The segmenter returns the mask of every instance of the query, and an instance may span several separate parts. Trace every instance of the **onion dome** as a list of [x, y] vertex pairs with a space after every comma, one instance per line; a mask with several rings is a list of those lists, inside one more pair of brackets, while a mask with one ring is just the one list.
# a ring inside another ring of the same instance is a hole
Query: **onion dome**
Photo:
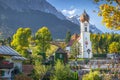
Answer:
[[86, 21], [89, 22], [89, 16], [86, 12], [85, 9], [83, 13], [80, 17], [80, 22], [82, 22], [82, 23]]

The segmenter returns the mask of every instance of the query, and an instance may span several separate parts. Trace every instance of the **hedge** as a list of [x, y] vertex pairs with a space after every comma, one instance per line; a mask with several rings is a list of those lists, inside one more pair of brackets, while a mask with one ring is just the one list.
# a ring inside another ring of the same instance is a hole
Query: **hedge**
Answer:
[[101, 57], [106, 58], [107, 56], [107, 54], [93, 54], [93, 57]]

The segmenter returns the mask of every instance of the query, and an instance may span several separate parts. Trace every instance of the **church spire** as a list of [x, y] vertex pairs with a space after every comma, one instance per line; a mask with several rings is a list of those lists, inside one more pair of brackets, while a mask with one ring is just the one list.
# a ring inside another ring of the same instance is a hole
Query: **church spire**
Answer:
[[86, 21], [89, 22], [89, 16], [86, 12], [85, 9], [83, 13], [80, 17], [80, 22], [82, 22], [82, 23]]

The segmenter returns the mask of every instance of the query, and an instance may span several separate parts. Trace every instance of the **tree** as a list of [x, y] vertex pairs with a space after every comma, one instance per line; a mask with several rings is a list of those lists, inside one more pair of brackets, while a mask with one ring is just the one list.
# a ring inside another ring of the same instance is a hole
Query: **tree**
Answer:
[[105, 53], [108, 53], [109, 44], [111, 43], [111, 35], [107, 33], [105, 33], [104, 36], [104, 40], [103, 40], [104, 42], [105, 43], [100, 45], [104, 45]]
[[81, 50], [81, 44], [77, 41], [75, 41], [71, 47], [70, 51], [71, 55], [73, 55], [77, 60], [77, 55], [79, 55]]
[[[120, 30], [120, 22], [119, 24], [120, 20], [120, 0], [101, 0], [104, 1], [104, 4], [101, 4], [99, 7], [99, 11], [98, 15], [101, 16], [102, 16], [102, 20], [103, 24], [107, 25], [105, 26], [111, 29], [118, 30]], [[101, 1], [99, 0], [93, 0], [98, 3], [99, 2]]]
[[11, 37], [9, 37], [5, 39], [1, 39], [0, 42], [1, 45], [9, 45], [10, 46], [11, 41]]
[[44, 65], [42, 65], [42, 63], [38, 60], [35, 61], [34, 69], [35, 73], [33, 74], [35, 75], [34, 78], [36, 80], [42, 80], [46, 73], [47, 73], [48, 69], [49, 68]]
[[100, 73], [97, 71], [93, 71], [95, 72], [90, 71], [88, 74], [84, 75], [83, 76], [82, 80], [102, 80], [100, 76]]
[[23, 55], [21, 56], [27, 57], [28, 53], [27, 55], [28, 52], [29, 44], [30, 41], [29, 40], [31, 37], [31, 29], [29, 28], [19, 28], [13, 36], [13, 41], [12, 39], [11, 45], [14, 49], [15, 47], [15, 50], [19, 52], [21, 54]]
[[65, 41], [67, 43], [70, 41], [71, 37], [71, 32], [69, 31], [67, 31]]
[[12, 37], [8, 37], [6, 40], [7, 44], [10, 45], [12, 39], [10, 38]]
[[33, 70], [31, 76], [33, 79], [34, 80], [43, 80], [44, 77], [49, 69], [49, 66], [45, 66], [42, 62], [43, 58], [41, 55], [36, 54], [36, 47], [33, 48], [33, 53], [31, 57], [32, 57]]
[[104, 39], [102, 35], [100, 35], [99, 46], [99, 47], [101, 51], [102, 54], [103, 52], [104, 45], [100, 45], [103, 44], [104, 44], [103, 38]]
[[118, 53], [120, 50], [119, 43], [117, 42], [112, 42], [109, 46], [109, 52], [112, 53]]
[[91, 34], [91, 38], [93, 51], [94, 53], [96, 53], [94, 52], [99, 53], [99, 49], [98, 51], [99, 47], [100, 35], [101, 34]]
[[50, 48], [51, 34], [48, 28], [47, 27], [43, 27], [41, 28], [36, 32], [35, 36], [36, 40], [35, 39], [36, 42], [36, 46], [39, 54], [40, 53], [45, 53], [47, 50], [48, 49]]
[[54, 75], [51, 77], [51, 80], [75, 80], [71, 78], [73, 77], [73, 76], [70, 70], [70, 67], [68, 65], [64, 65], [60, 60], [58, 60], [55, 65]]
[[[120, 37], [119, 39], [120, 35], [115, 33], [109, 34], [110, 33], [105, 33], [103, 34], [91, 34], [90, 38], [91, 36], [92, 45], [92, 49], [93, 53], [98, 53], [96, 52], [102, 53], [106, 53], [110, 52], [110, 49], [112, 50], [113, 48], [112, 49], [113, 45], [111, 48], [108, 46], [112, 45], [110, 44], [114, 42], [120, 43]], [[120, 50], [120, 48], [117, 49]]]

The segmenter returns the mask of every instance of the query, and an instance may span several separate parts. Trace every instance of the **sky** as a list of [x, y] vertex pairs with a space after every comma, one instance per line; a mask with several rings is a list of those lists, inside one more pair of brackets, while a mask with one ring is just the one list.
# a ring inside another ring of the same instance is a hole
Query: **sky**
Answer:
[[107, 30], [105, 26], [104, 28], [104, 25], [100, 22], [102, 21], [102, 17], [99, 17], [97, 14], [98, 9], [99, 5], [95, 4], [96, 3], [92, 0], [47, 0], [48, 2], [54, 6], [57, 10], [62, 12], [65, 16], [71, 17], [77, 15], [81, 15], [85, 9], [86, 11], [90, 17], [90, 23], [94, 25], [96, 25], [97, 28], [105, 32], [108, 32], [108, 28]]

